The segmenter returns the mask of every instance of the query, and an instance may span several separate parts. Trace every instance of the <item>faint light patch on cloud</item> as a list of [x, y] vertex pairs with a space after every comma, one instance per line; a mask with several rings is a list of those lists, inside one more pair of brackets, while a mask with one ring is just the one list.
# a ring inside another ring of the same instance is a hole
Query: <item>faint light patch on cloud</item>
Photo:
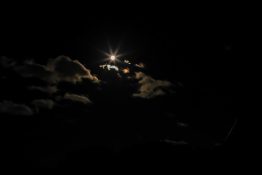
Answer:
[[167, 92], [171, 92], [172, 84], [171, 82], [163, 80], [156, 80], [150, 76], [147, 75], [141, 72], [136, 72], [135, 75], [135, 79], [139, 80], [138, 83], [139, 85], [138, 92], [133, 94], [134, 97], [139, 97], [149, 99], [159, 96], [162, 96], [167, 94]]
[[32, 109], [26, 105], [24, 104], [17, 104], [10, 101], [5, 101], [1, 103], [0, 104], [0, 113], [4, 113], [9, 115], [13, 115], [28, 116], [32, 116], [34, 114]]
[[35, 99], [37, 100], [33, 100], [31, 103], [35, 108], [37, 112], [40, 112], [38, 111], [42, 109], [51, 110], [54, 106], [55, 104], [53, 100], [49, 99]]
[[78, 102], [84, 104], [92, 104], [92, 102], [87, 96], [81, 95], [70, 93], [66, 93], [63, 98], [67, 100], [72, 100], [70, 101]]
[[80, 82], [84, 79], [88, 79], [92, 81], [98, 81], [98, 78], [94, 75], [92, 75], [90, 70], [88, 69], [81, 63], [77, 60], [72, 60], [71, 58], [64, 56], [58, 56], [58, 57], [49, 61], [47, 65], [44, 65], [38, 64], [31, 60], [27, 61], [21, 66], [17, 66], [14, 68], [21, 76], [26, 77], [36, 77], [41, 79], [50, 83], [57, 83], [60, 81], [65, 81], [73, 83]]
[[108, 64], [106, 64], [98, 66], [103, 69], [106, 69], [110, 71], [112, 69], [116, 71], [119, 71], [119, 68], [117, 66]]
[[44, 87], [38, 86], [32, 86], [28, 87], [29, 90], [33, 90], [38, 91], [49, 94], [53, 94], [57, 92], [58, 90], [56, 86], [48, 86]]

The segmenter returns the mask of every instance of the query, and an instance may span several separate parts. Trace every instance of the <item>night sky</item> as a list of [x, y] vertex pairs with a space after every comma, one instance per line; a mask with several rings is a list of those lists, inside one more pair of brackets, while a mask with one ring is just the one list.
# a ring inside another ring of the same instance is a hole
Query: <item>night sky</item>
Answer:
[[[234, 32], [232, 18], [225, 9], [220, 11], [206, 10], [182, 10], [174, 6], [144, 6], [126, 3], [119, 7], [114, 5], [101, 7], [97, 5], [79, 8], [70, 7], [40, 6], [32, 8], [18, 8], [6, 9], [1, 12], [0, 55], [0, 73], [1, 89], [0, 96], [1, 134], [4, 154], [3, 158], [7, 165], [33, 167], [85, 167], [91, 164], [108, 165], [113, 162], [126, 162], [132, 160], [136, 162], [171, 162], [174, 167], [182, 165], [187, 166], [193, 165], [201, 157], [211, 165], [218, 165], [221, 159], [224, 164], [220, 165], [226, 167], [228, 162], [235, 160], [238, 153], [238, 120], [233, 111], [234, 76], [233, 45], [232, 36]], [[118, 49], [116, 61], [110, 61], [110, 49], [114, 52]], [[106, 65], [114, 66], [118, 69], [110, 67]]]

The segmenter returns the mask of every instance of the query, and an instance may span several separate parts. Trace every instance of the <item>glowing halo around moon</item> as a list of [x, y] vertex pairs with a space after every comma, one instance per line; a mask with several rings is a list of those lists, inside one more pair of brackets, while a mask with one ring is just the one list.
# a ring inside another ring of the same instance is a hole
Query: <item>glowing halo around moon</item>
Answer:
[[122, 62], [122, 57], [127, 54], [123, 53], [119, 53], [120, 49], [120, 45], [119, 45], [114, 49], [112, 49], [112, 47], [108, 42], [108, 47], [107, 51], [103, 50], [98, 50], [106, 56], [103, 60], [103, 61], [108, 63], [109, 64], [114, 64], [114, 65], [118, 63]]

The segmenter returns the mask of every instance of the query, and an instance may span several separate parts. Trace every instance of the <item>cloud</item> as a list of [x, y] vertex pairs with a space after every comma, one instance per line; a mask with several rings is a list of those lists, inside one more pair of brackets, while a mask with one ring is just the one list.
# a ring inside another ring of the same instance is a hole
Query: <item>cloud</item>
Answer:
[[90, 70], [88, 69], [81, 63], [77, 60], [72, 60], [71, 58], [64, 56], [60, 56], [50, 61], [47, 65], [41, 65], [36, 63], [32, 61], [27, 61], [23, 64], [25, 65], [15, 67], [15, 69], [21, 76], [26, 77], [36, 77], [41, 79], [50, 83], [56, 83], [60, 81], [65, 81], [73, 83], [80, 82], [84, 79], [88, 79], [94, 81], [98, 81], [98, 79], [96, 76], [92, 75]]
[[96, 81], [98, 79], [96, 76], [92, 75], [90, 70], [88, 69], [81, 63], [77, 60], [73, 60], [68, 57], [64, 56], [60, 56], [55, 59], [50, 61], [48, 64], [49, 69], [50, 69], [56, 73], [60, 80], [61, 81], [66, 81], [75, 83], [81, 81], [83, 77], [84, 78]]
[[38, 64], [33, 62], [25, 62], [25, 64], [24, 65], [15, 67], [15, 71], [16, 71], [23, 77], [35, 77], [48, 82], [52, 83], [56, 83], [58, 81], [58, 77], [56, 76], [55, 72], [51, 71], [47, 66]]
[[44, 87], [36, 86], [31, 86], [27, 88], [30, 90], [35, 90], [46, 93], [51, 94], [53, 94], [57, 92], [58, 90], [56, 86], [48, 86]]
[[64, 95], [64, 99], [69, 100], [76, 102], [82, 103], [85, 104], [92, 104], [92, 102], [88, 97], [81, 95], [69, 93], [67, 93]]
[[16, 63], [14, 60], [5, 56], [1, 56], [3, 57], [0, 57], [0, 66], [4, 68], [8, 68], [14, 66]]
[[124, 60], [124, 63], [129, 64], [131, 64], [129, 60]]
[[135, 75], [135, 79], [140, 80], [138, 81], [139, 87], [138, 92], [133, 94], [134, 97], [139, 97], [149, 99], [159, 96], [167, 95], [165, 94], [170, 91], [172, 86], [173, 86], [171, 82], [162, 80], [156, 80], [149, 76], [141, 72], [136, 72]]
[[1, 103], [0, 104], [0, 113], [6, 113], [4, 114], [14, 115], [29, 116], [33, 115], [33, 113], [32, 109], [24, 104], [17, 104], [9, 101], [5, 101]]
[[141, 68], [145, 68], [145, 65], [141, 62], [137, 64], [134, 65], [137, 67], [143, 69]]
[[47, 99], [38, 99], [34, 100], [31, 102], [33, 106], [35, 106], [37, 113], [39, 110], [40, 109], [46, 109], [51, 110], [54, 106], [55, 104], [53, 100]]
[[116, 71], [119, 71], [119, 68], [117, 66], [108, 64], [106, 64], [98, 66], [104, 69], [106, 69], [110, 71], [112, 69]]

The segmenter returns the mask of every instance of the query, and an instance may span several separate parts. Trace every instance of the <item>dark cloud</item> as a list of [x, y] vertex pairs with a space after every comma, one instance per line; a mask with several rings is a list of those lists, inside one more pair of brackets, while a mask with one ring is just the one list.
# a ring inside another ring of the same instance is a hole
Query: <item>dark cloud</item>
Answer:
[[25, 116], [29, 116], [33, 115], [33, 112], [31, 108], [24, 104], [17, 104], [9, 101], [5, 101], [1, 103], [0, 104], [0, 112], [3, 113], [11, 115], [18, 115]]
[[71, 93], [67, 93], [64, 95], [64, 99], [69, 100], [76, 102], [78, 102], [84, 104], [92, 104], [92, 102], [87, 96], [81, 95]]
[[71, 58], [64, 56], [60, 56], [50, 61], [47, 65], [42, 65], [38, 64], [33, 61], [26, 61], [23, 66], [18, 66], [14, 67], [15, 71], [17, 71], [21, 76], [26, 77], [36, 77], [50, 83], [56, 83], [60, 81], [65, 81], [73, 83], [80, 82], [84, 79], [88, 79], [92, 81], [98, 81], [98, 79], [96, 76], [92, 75], [90, 70], [88, 69], [81, 63], [77, 60], [72, 60]]
[[27, 88], [30, 90], [34, 90], [42, 92], [49, 94], [53, 94], [57, 92], [58, 90], [56, 86], [48, 86], [44, 87], [38, 86], [31, 86]]
[[47, 99], [35, 99], [37, 100], [33, 100], [32, 103], [32, 104], [35, 108], [37, 112], [41, 109], [46, 109], [51, 110], [54, 106], [55, 104], [53, 100]]
[[1, 56], [3, 57], [0, 57], [0, 66], [4, 68], [8, 68], [14, 66], [16, 63], [14, 60], [5, 56]]
[[165, 94], [170, 91], [172, 86], [173, 86], [171, 82], [163, 80], [156, 80], [150, 76], [147, 75], [141, 72], [136, 72], [135, 75], [135, 79], [139, 80], [138, 83], [139, 83], [139, 87], [138, 92], [133, 94], [134, 97], [139, 97], [149, 99], [159, 96], [167, 95]]
[[40, 79], [51, 83], [55, 83], [59, 80], [56, 74], [47, 67], [48, 66], [38, 64], [33, 62], [26, 62], [24, 65], [15, 67], [15, 71], [17, 71], [21, 76], [26, 77], [35, 77]]

